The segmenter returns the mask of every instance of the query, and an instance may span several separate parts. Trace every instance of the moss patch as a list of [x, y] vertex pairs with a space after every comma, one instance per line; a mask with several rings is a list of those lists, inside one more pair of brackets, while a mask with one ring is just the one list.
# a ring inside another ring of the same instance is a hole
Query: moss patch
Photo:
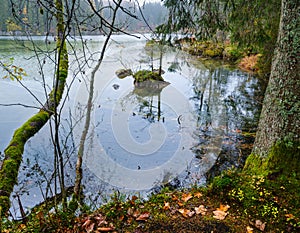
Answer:
[[270, 152], [266, 155], [258, 155], [253, 153], [247, 158], [244, 170], [246, 173], [259, 175], [280, 176], [282, 175], [287, 176], [295, 176], [300, 178], [300, 174], [299, 170], [300, 164], [300, 143], [294, 142], [278, 141], [270, 150]]
[[[79, 217], [74, 216], [74, 211], [63, 212], [59, 211], [55, 214], [44, 213], [45, 209], [40, 209], [31, 215], [26, 225], [17, 223], [7, 226], [10, 232], [85, 232], [89, 230], [96, 233], [98, 229], [111, 229], [110, 232], [201, 232], [247, 232], [247, 229], [252, 228], [252, 232], [257, 233], [261, 231], [256, 223], [257, 219], [266, 226], [263, 232], [300, 232], [300, 187], [298, 178], [282, 176], [276, 179], [271, 179], [267, 176], [248, 175], [231, 169], [218, 177], [207, 187], [195, 187], [185, 190], [172, 190], [165, 188], [158, 193], [151, 195], [147, 201], [141, 199], [136, 196], [127, 197], [119, 193], [114, 194], [109, 202], [93, 213], [84, 213]], [[225, 204], [230, 206], [224, 219], [216, 219], [213, 212]], [[190, 216], [182, 214], [183, 210], [194, 211], [201, 205], [205, 210], [204, 214], [194, 213]]]
[[141, 70], [137, 72], [133, 75], [134, 78], [134, 82], [137, 83], [143, 82], [146, 81], [164, 81], [164, 80], [161, 75], [158, 74], [158, 72], [155, 72], [147, 70]]

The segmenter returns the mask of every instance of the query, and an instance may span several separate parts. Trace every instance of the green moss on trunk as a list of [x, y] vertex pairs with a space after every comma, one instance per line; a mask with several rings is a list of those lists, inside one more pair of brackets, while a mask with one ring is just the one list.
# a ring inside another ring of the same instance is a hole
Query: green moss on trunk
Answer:
[[68, 73], [68, 57], [67, 48], [65, 40], [65, 27], [63, 19], [63, 5], [61, 0], [56, 0], [57, 22], [57, 35], [58, 37], [57, 41], [58, 63], [58, 68], [56, 74], [55, 86], [49, 95], [46, 103], [43, 108], [26, 122], [18, 129], [15, 132], [11, 141], [5, 151], [5, 157], [1, 167], [0, 174], [0, 222], [3, 215], [9, 210], [10, 202], [9, 198], [14, 186], [17, 182], [17, 178], [19, 169], [22, 159], [25, 143], [41, 129], [47, 122], [52, 114], [56, 113], [56, 109], [59, 104], [62, 97]]
[[245, 165], [244, 170], [247, 173], [258, 175], [262, 175], [266, 176], [267, 175], [272, 176], [272, 174], [280, 175], [291, 176], [291, 175], [300, 177], [299, 169], [300, 165], [300, 143], [283, 141], [279, 141], [272, 147], [271, 147], [270, 151], [267, 156], [262, 156], [258, 154], [252, 153], [248, 158]]

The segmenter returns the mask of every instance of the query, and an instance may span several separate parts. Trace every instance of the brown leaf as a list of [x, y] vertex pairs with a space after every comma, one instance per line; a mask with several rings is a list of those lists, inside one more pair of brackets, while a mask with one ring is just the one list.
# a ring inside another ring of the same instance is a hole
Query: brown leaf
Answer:
[[107, 232], [112, 231], [115, 229], [111, 227], [100, 227], [96, 229], [101, 232]]
[[119, 221], [123, 221], [125, 217], [126, 216], [122, 215], [119, 217]]
[[178, 199], [179, 198], [175, 195], [172, 195], [172, 199], [173, 201], [177, 201]]
[[184, 204], [182, 202], [178, 201], [178, 204], [181, 208]]
[[82, 225], [82, 227], [85, 227], [91, 224], [92, 221], [90, 219], [86, 219]]
[[105, 216], [104, 218], [101, 214], [97, 214], [99, 215], [94, 216], [94, 218], [97, 222], [97, 225], [100, 226], [108, 223], [105, 221]]
[[93, 223], [91, 223], [87, 225], [86, 225], [85, 229], [87, 233], [89, 233], [93, 231], [94, 229], [95, 223], [91, 222]]
[[135, 210], [133, 214], [131, 215], [135, 218], [136, 218], [140, 215], [140, 211], [139, 210]]
[[255, 227], [261, 231], [264, 231], [266, 226], [266, 223], [264, 223], [260, 220], [256, 220], [255, 223]]
[[178, 209], [179, 214], [180, 213], [186, 218], [192, 217], [195, 213], [194, 211], [191, 211], [187, 209]]
[[144, 221], [148, 220], [150, 216], [150, 212], [145, 212], [143, 213], [136, 218], [137, 221]]
[[186, 202], [192, 198], [193, 198], [192, 194], [190, 193], [187, 194], [183, 193], [182, 196], [181, 200], [185, 202]]
[[163, 209], [165, 210], [169, 210], [170, 208], [170, 203], [169, 202], [165, 202], [164, 205]]
[[220, 210], [217, 210], [213, 211], [214, 216], [212, 217], [219, 220], [221, 220], [225, 219], [225, 218], [227, 214], [226, 212]]
[[138, 199], [138, 197], [134, 195], [134, 197], [133, 195], [130, 201], [132, 205], [134, 205], [136, 200]]
[[207, 210], [204, 206], [205, 205], [199, 205], [201, 206], [197, 207], [194, 208], [197, 215], [199, 214], [204, 215], [206, 214]]
[[135, 196], [132, 196], [131, 200], [134, 201], [138, 199], [138, 197], [134, 195]]
[[127, 214], [131, 216], [134, 214], [134, 209], [133, 208], [130, 208], [127, 210]]
[[193, 195], [198, 198], [199, 198], [203, 196], [200, 192], [198, 192]]

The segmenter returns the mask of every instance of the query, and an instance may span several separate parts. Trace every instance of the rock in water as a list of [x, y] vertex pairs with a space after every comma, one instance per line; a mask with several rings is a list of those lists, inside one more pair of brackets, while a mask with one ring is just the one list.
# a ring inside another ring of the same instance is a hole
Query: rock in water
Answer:
[[122, 79], [128, 76], [132, 75], [132, 70], [130, 69], [120, 69], [115, 72], [115, 73], [118, 77], [118, 78]]

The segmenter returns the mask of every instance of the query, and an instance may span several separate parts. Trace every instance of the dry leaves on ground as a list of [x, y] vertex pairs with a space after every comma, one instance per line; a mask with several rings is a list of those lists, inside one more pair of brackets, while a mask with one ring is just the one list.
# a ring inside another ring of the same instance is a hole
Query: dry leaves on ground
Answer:
[[229, 205], [223, 205], [221, 204], [219, 208], [216, 209], [218, 210], [213, 211], [214, 216], [212, 217], [219, 220], [221, 220], [225, 219], [225, 218], [227, 215], [228, 214], [227, 211], [230, 207]]
[[201, 214], [202, 215], [206, 215], [207, 211], [207, 209], [203, 206], [205, 205], [201, 205], [198, 207], [193, 208], [195, 209], [195, 213], [198, 215]]
[[191, 211], [187, 209], [178, 209], [178, 212], [182, 214], [183, 217], [188, 218], [192, 217], [195, 213], [195, 211]]

